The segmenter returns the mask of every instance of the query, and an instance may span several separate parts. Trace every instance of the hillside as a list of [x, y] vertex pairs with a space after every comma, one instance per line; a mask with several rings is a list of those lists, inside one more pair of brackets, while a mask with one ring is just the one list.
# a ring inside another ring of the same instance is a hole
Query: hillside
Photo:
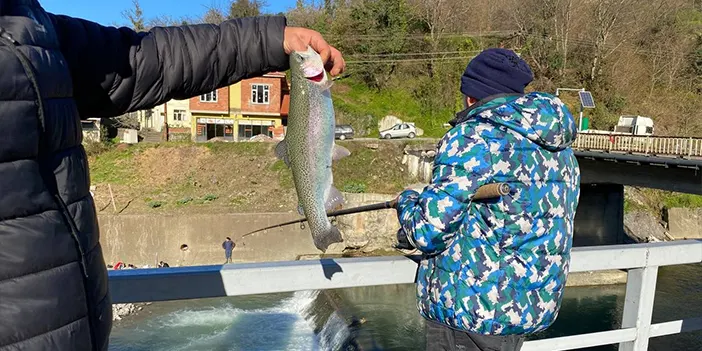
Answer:
[[453, 118], [454, 112], [450, 109], [443, 109], [432, 115], [425, 112], [420, 103], [411, 93], [406, 90], [395, 87], [390, 87], [380, 90], [371, 89], [366, 86], [351, 79], [336, 81], [332, 88], [337, 124], [351, 124], [358, 136], [371, 137], [379, 137], [378, 122], [387, 115], [392, 115], [408, 122], [415, 122], [416, 126], [424, 130], [424, 137], [440, 138], [447, 130], [442, 125]]
[[[286, 212], [296, 209], [296, 198], [291, 173], [284, 163], [276, 159], [273, 152], [274, 143], [164, 143], [156, 144], [119, 145], [89, 158], [92, 185], [96, 187], [94, 191], [98, 211], [105, 213], [145, 213], [166, 212], [170, 213], [207, 212]], [[402, 160], [402, 150], [408, 141], [382, 142], [352, 141], [338, 142], [349, 149], [352, 154], [334, 165], [335, 186], [345, 192], [397, 193], [413, 181], [406, 175]], [[110, 187], [115, 200], [116, 210], [111, 204]]]

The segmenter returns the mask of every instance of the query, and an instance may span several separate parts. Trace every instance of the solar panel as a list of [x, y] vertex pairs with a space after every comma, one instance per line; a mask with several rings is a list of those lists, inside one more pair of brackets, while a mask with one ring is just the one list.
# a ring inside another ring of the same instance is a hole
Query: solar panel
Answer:
[[581, 103], [584, 109], [585, 108], [595, 108], [594, 100], [592, 94], [588, 91], [580, 91], [579, 94]]

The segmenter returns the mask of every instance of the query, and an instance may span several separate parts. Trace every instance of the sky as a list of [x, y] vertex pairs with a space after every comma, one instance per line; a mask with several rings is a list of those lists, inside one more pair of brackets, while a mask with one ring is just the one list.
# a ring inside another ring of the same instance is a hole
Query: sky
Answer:
[[[121, 12], [132, 7], [132, 0], [39, 0], [46, 11], [56, 14], [61, 14], [85, 19], [105, 25], [127, 24]], [[195, 17], [205, 13], [208, 6], [217, 5], [221, 6], [227, 4], [228, 0], [139, 0], [146, 19], [152, 18], [161, 15], [168, 15], [174, 18], [185, 16]], [[268, 5], [265, 10], [272, 13], [283, 12], [288, 9], [295, 6], [295, 0], [267, 0]]]

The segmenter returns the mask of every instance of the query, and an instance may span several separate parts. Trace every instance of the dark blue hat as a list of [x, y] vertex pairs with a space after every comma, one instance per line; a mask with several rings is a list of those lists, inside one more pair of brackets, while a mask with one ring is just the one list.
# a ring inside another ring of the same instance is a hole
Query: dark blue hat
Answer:
[[486, 49], [470, 61], [461, 79], [461, 92], [465, 95], [476, 99], [481, 100], [492, 95], [508, 93], [516, 93], [523, 94], [525, 88], [533, 79], [533, 74], [529, 65], [514, 52], [510, 50], [498, 48]]

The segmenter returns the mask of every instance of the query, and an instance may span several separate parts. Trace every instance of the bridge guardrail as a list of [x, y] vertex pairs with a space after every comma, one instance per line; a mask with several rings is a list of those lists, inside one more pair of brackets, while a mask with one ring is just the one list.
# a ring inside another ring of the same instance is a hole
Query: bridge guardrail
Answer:
[[639, 154], [650, 156], [675, 156], [688, 158], [693, 157], [702, 157], [702, 138], [682, 137], [635, 136], [616, 134], [595, 134], [579, 133], [573, 145], [573, 149], [612, 152], [619, 152]]
[[[385, 257], [345, 258], [282, 262], [251, 263], [223, 265], [123, 270], [109, 270], [109, 282], [113, 303], [159, 301], [259, 294], [383, 285], [408, 284], [414, 283], [417, 264], [412, 258], [401, 256]], [[649, 338], [702, 329], [702, 317], [652, 324], [652, 315], [658, 267], [702, 262], [702, 240], [684, 240], [672, 242], [573, 248], [570, 272], [581, 272], [617, 269], [625, 269], [628, 273], [622, 323], [622, 327], [616, 330], [529, 341], [524, 344], [522, 351], [548, 350], [552, 351], [577, 349], [619, 343], [619, 351], [644, 351], [648, 349]]]

